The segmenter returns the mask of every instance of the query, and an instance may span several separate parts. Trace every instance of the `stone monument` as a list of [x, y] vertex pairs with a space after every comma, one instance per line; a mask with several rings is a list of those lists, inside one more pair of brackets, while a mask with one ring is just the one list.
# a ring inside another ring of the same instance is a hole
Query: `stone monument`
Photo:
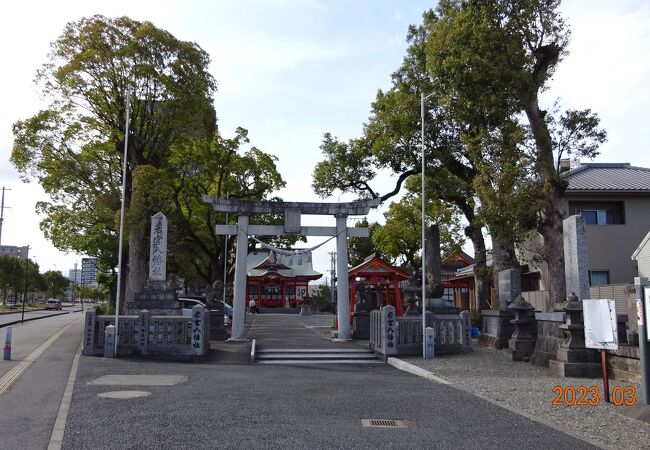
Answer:
[[577, 215], [573, 215], [563, 221], [564, 252], [565, 262], [565, 271], [566, 291], [569, 293], [575, 293], [580, 301], [589, 298], [589, 281], [587, 247], [587, 243], [584, 217]]
[[143, 290], [135, 294], [134, 299], [127, 302], [127, 315], [137, 315], [141, 310], [146, 309], [152, 314], [159, 315], [181, 315], [182, 313], [174, 283], [167, 281], [166, 272], [167, 237], [167, 218], [161, 211], [151, 217], [150, 253], [149, 266], [149, 280], [144, 283]]
[[426, 272], [425, 293], [427, 299], [440, 299], [444, 293], [442, 281], [442, 274], [440, 248], [440, 234], [438, 225], [434, 224], [429, 227], [428, 234], [428, 238], [425, 245], [426, 251]]
[[498, 286], [499, 308], [500, 310], [504, 310], [508, 309], [508, 305], [516, 299], [521, 293], [521, 269], [516, 268], [500, 271], [498, 274]]

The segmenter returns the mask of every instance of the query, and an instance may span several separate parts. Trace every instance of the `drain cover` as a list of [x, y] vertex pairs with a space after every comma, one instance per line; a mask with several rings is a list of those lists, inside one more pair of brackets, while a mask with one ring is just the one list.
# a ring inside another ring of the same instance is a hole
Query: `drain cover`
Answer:
[[378, 428], [406, 428], [406, 423], [400, 420], [384, 419], [362, 419], [361, 421], [363, 427]]

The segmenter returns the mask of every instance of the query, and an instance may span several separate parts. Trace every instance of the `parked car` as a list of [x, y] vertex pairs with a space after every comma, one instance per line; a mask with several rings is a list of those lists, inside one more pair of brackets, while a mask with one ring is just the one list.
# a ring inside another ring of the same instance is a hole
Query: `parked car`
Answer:
[[[199, 305], [204, 307], [206, 306], [203, 297], [200, 301], [197, 297], [179, 297], [178, 300], [181, 305], [182, 309], [182, 315], [186, 317], [191, 317], [193, 307]], [[231, 306], [226, 303], [222, 301], [224, 309], [224, 325], [227, 327], [231, 327], [232, 323], [233, 310]]]
[[48, 310], [62, 310], [62, 305], [60, 301], [55, 299], [48, 299], [46, 303], [45, 309]]

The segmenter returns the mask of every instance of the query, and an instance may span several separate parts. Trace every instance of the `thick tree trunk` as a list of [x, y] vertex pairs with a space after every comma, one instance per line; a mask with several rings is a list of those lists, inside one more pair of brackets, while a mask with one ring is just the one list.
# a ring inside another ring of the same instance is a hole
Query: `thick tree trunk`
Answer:
[[515, 247], [513, 241], [506, 239], [502, 239], [492, 235], [492, 274], [493, 286], [495, 286], [497, 305], [499, 300], [498, 295], [498, 274], [503, 270], [518, 268], [520, 267], [519, 263], [516, 257]]
[[566, 185], [560, 177], [554, 166], [553, 147], [552, 140], [545, 119], [545, 114], [540, 110], [536, 94], [528, 101], [525, 111], [532, 130], [536, 146], [536, 167], [540, 182], [543, 187], [546, 197], [547, 205], [538, 224], [538, 230], [543, 237], [550, 280], [550, 298], [552, 303], [564, 302], [566, 296], [566, 290], [564, 268], [564, 251], [563, 246], [562, 223], [564, 212], [562, 206], [562, 199]]
[[475, 258], [474, 280], [475, 284], [475, 296], [472, 308], [475, 309], [490, 309], [488, 285], [489, 287], [489, 281], [488, 270], [486, 262], [486, 250], [484, 237], [480, 226], [470, 225], [465, 228], [465, 234], [472, 242], [474, 248]]
[[148, 247], [141, 230], [136, 226], [130, 231], [129, 236], [128, 262], [126, 271], [125, 294], [121, 303], [121, 311], [125, 311], [126, 302], [134, 299], [135, 294], [143, 289], [144, 283], [148, 277], [147, 270]]

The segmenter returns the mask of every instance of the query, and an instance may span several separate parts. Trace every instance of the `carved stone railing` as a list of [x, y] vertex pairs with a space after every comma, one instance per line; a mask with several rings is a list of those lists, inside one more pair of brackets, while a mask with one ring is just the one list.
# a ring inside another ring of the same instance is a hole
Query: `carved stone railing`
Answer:
[[[117, 348], [117, 355], [128, 355], [132, 354], [164, 356], [201, 356], [208, 352], [209, 346], [209, 312], [201, 306], [195, 306], [192, 310], [192, 317], [151, 315], [146, 309], [135, 315], [119, 316], [119, 340]], [[107, 315], [97, 315], [94, 308], [86, 311], [85, 322], [83, 355], [104, 355], [105, 340], [104, 339], [106, 327], [110, 325], [114, 325], [115, 317]]]
[[[422, 355], [422, 316], [404, 316], [395, 318], [394, 337], [394, 352], [391, 351], [390, 343], [388, 339], [389, 327], [390, 322], [387, 316], [391, 311], [386, 307], [371, 312], [370, 327], [370, 348], [387, 356], [394, 355], [400, 356], [417, 355]], [[425, 312], [426, 326], [433, 328], [435, 340], [435, 354], [451, 354], [471, 350], [469, 313], [453, 314], [435, 314], [431, 312]]]

